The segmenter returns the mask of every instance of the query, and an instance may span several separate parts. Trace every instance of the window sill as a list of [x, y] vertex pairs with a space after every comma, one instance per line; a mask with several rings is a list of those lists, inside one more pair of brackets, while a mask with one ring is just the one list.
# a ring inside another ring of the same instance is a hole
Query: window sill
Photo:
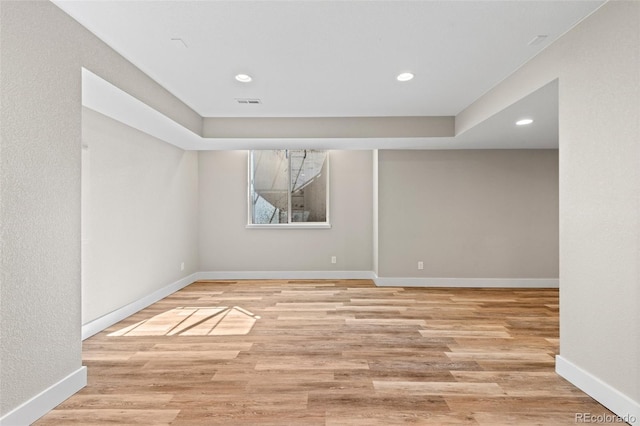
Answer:
[[326, 223], [291, 223], [289, 224], [247, 224], [245, 229], [330, 229], [332, 224]]

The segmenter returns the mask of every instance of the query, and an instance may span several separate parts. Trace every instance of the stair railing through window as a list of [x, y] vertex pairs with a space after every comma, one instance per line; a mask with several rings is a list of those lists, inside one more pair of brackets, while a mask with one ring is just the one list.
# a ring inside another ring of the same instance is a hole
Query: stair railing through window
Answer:
[[329, 227], [329, 160], [328, 151], [320, 150], [299, 149], [295, 150], [253, 150], [249, 152], [249, 227], [281, 227], [288, 225], [303, 227]]

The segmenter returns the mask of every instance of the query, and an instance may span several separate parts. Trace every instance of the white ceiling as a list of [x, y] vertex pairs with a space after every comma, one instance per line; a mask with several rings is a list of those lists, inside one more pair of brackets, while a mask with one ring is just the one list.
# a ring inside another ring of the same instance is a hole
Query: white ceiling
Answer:
[[[82, 105], [164, 141], [186, 150], [288, 149], [462, 149], [533, 149], [554, 148], [558, 147], [558, 81], [554, 80], [496, 114], [461, 135], [448, 137], [413, 137], [317, 138], [205, 138], [190, 131], [134, 97], [89, 71], [83, 68], [82, 73]], [[535, 117], [535, 126], [516, 126], [515, 121], [528, 117]]]
[[[244, 1], [77, 1], [55, 0], [56, 4], [204, 117], [446, 116], [458, 113], [601, 5], [604, 1], [521, 1]], [[395, 81], [395, 76], [404, 70], [415, 73], [415, 80], [403, 83]], [[248, 73], [255, 79], [246, 85], [233, 80], [236, 73]], [[235, 98], [260, 98], [261, 105], [238, 105]], [[537, 35], [548, 35], [544, 42], [532, 46], [527, 44]]]

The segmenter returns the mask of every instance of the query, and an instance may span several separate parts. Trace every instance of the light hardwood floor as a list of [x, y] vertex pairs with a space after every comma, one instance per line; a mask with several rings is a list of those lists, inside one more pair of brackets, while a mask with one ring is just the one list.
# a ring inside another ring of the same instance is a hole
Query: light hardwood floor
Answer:
[[36, 425], [100, 424], [207, 425], [377, 425], [410, 424], [552, 425], [576, 423], [576, 413], [605, 414], [612, 413], [554, 373], [554, 357], [558, 352], [558, 291], [553, 289], [461, 289], [377, 288], [369, 280], [311, 281], [271, 280], [267, 281], [201, 281], [191, 285], [83, 342], [83, 359], [88, 368], [88, 386], [41, 419]]

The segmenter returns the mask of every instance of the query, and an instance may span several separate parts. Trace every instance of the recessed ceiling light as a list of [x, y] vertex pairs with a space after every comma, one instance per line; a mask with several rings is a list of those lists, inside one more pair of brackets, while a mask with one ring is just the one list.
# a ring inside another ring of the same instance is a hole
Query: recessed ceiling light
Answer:
[[518, 121], [517, 120], [516, 125], [521, 126], [530, 124], [534, 121], [531, 119], [522, 119]]
[[406, 73], [402, 73], [397, 76], [397, 80], [403, 82], [409, 81], [413, 79], [414, 78], [414, 74], [409, 72], [404, 72]]
[[252, 77], [246, 74], [239, 74], [235, 76], [235, 78], [237, 81], [245, 83], [250, 82], [252, 81]]

